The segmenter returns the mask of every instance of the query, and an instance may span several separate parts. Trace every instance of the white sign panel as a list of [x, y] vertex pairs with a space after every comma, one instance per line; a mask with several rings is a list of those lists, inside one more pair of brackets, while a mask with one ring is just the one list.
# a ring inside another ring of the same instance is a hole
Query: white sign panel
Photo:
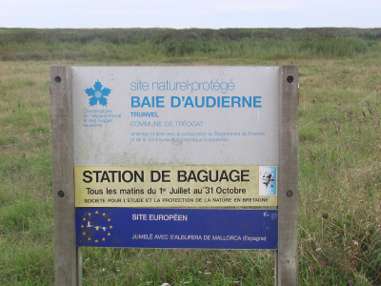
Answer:
[[73, 67], [73, 97], [75, 164], [81, 165], [184, 164], [228, 164], [278, 166], [279, 67], [223, 66], [162, 66], [148, 67], [132, 66], [130, 67]]

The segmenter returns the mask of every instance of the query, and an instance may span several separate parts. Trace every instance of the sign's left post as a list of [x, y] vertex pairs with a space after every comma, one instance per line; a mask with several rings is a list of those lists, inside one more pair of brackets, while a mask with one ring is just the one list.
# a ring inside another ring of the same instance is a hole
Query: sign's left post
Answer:
[[81, 282], [82, 268], [80, 251], [76, 244], [75, 225], [75, 209], [74, 176], [73, 127], [72, 104], [71, 67], [62, 66], [52, 66], [50, 72], [51, 119], [52, 124], [53, 162], [53, 185], [54, 207], [54, 245], [55, 267], [55, 286], [80, 286]]

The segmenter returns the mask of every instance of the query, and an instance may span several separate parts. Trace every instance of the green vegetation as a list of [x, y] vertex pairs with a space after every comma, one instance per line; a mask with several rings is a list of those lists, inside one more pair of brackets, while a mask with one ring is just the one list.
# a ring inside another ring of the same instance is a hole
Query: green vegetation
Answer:
[[197, 29], [181, 30], [159, 29], [139, 29], [58, 30], [0, 29], [0, 60], [55, 60], [118, 61], [130, 61], [134, 62], [149, 61], [175, 62], [179, 58], [201, 58], [205, 61], [210, 58], [221, 59], [239, 59], [250, 57], [260, 60], [298, 59], [315, 57], [347, 57], [366, 53], [372, 50], [376, 52], [381, 36], [381, 29], [366, 30], [346, 29], [305, 29], [301, 30], [283, 29], [274, 30], [268, 29], [240, 29], [206, 30]]
[[[51, 139], [49, 113], [48, 80], [49, 66], [56, 63], [79, 64], [150, 64], [154, 63], [211, 64], [297, 64], [300, 69], [300, 101], [298, 125], [300, 138], [299, 160], [300, 168], [299, 252], [300, 256], [299, 270], [300, 285], [381, 285], [381, 277], [381, 30], [331, 29], [280, 30], [262, 29], [194, 30], [133, 29], [125, 30], [42, 30], [0, 29], [0, 285], [51, 285], [53, 281], [51, 159]], [[272, 253], [223, 251], [84, 249], [84, 285], [159, 285], [165, 282], [176, 285], [272, 285]]]

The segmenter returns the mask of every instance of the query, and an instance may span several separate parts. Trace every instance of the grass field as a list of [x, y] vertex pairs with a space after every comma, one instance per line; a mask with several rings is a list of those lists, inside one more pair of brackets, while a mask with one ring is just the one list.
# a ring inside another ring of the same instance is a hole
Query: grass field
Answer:
[[[300, 141], [299, 156], [300, 173], [299, 184], [300, 197], [299, 220], [299, 276], [301, 285], [381, 285], [381, 33], [381, 29], [367, 30], [341, 29], [277, 30], [165, 30], [28, 30], [0, 29], [0, 286], [33, 285], [53, 285], [53, 263], [52, 240], [53, 218], [51, 181], [52, 165], [48, 86], [48, 71], [51, 64], [144, 64], [151, 63], [276, 65], [281, 64], [297, 64], [300, 70], [300, 102], [298, 124]], [[84, 254], [84, 285], [160, 285], [165, 282], [175, 285], [273, 285], [273, 259], [271, 253], [226, 251], [187, 251], [85, 249]]]

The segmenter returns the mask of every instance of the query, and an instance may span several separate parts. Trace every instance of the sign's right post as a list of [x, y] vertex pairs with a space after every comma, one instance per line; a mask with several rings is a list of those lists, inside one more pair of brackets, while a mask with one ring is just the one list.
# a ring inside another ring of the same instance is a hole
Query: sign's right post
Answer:
[[276, 281], [276, 285], [281, 286], [288, 286], [297, 285], [298, 279], [297, 238], [297, 233], [298, 179], [298, 161], [297, 156], [298, 138], [296, 125], [297, 117], [298, 95], [299, 80], [298, 79], [298, 70], [296, 66], [282, 66], [280, 69], [280, 86], [279, 149], [278, 206], [278, 247], [275, 264]]

